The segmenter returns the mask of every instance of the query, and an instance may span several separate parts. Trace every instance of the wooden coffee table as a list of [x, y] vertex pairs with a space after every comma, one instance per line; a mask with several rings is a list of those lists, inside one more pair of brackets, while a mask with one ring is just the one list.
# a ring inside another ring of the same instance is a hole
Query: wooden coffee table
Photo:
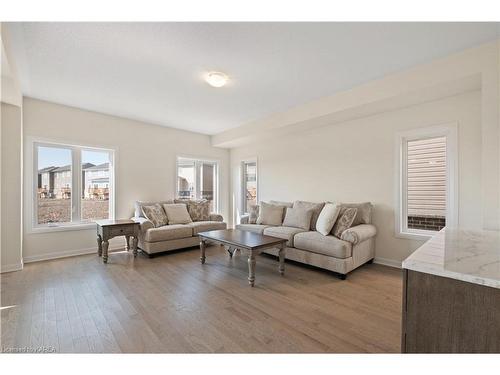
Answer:
[[237, 249], [248, 254], [248, 259], [249, 275], [248, 278], [249, 284], [253, 287], [255, 283], [255, 275], [256, 257], [262, 250], [270, 248], [279, 248], [279, 272], [283, 276], [285, 265], [285, 244], [287, 240], [275, 237], [260, 234], [252, 232], [235, 229], [229, 229], [225, 230], [217, 230], [198, 233], [200, 239], [201, 263], [204, 264], [206, 260], [205, 250], [207, 241], [218, 243], [228, 247], [228, 251], [231, 257]]

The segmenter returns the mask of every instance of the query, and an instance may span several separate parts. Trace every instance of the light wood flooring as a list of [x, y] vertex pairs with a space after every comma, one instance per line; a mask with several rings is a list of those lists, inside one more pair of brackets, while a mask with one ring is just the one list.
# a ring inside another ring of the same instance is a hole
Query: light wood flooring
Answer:
[[248, 271], [246, 257], [238, 253], [231, 259], [222, 247], [212, 246], [207, 249], [207, 264], [200, 265], [199, 253], [196, 249], [177, 252], [150, 259], [141, 254], [134, 260], [132, 254], [124, 252], [110, 254], [109, 263], [105, 266], [96, 254], [28, 264], [23, 271], [1, 274], [1, 350], [14, 347], [53, 347], [56, 352], [157, 352], [170, 353], [213, 352], [266, 353], [330, 352], [400, 352], [401, 302], [402, 279], [400, 270], [374, 264], [365, 265], [351, 273], [345, 281], [339, 280], [334, 274], [287, 261], [285, 276], [281, 277], [277, 271], [278, 261], [273, 257], [262, 255], [257, 258], [256, 284], [254, 288], [249, 287], [247, 280]]

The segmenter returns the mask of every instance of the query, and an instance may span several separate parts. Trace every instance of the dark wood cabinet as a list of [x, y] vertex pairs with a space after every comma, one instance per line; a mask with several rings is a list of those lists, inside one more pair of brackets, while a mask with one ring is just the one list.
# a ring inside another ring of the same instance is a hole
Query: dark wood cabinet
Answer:
[[404, 269], [402, 336], [402, 353], [500, 353], [500, 289], [415, 271]]

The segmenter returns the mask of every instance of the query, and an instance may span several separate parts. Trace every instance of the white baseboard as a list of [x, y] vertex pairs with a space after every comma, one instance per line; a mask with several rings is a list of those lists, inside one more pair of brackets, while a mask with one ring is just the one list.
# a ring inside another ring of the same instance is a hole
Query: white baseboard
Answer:
[[374, 263], [383, 265], [396, 268], [402, 268], [402, 262], [391, 259], [376, 257], [374, 259]]
[[21, 262], [12, 264], [5, 264], [7, 265], [2, 264], [1, 268], [0, 273], [4, 273], [9, 272], [19, 271], [23, 269], [23, 262], [21, 259]]
[[[75, 249], [63, 251], [49, 253], [24, 257], [24, 263], [28, 263], [49, 260], [68, 257], [97, 253], [97, 247], [81, 249]], [[109, 244], [108, 252], [120, 251], [125, 249], [125, 244], [115, 244], [113, 245]]]

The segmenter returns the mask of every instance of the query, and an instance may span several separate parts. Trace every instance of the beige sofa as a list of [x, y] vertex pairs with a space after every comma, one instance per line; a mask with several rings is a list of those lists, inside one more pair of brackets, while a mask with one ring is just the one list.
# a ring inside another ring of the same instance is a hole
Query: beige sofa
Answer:
[[143, 216], [142, 209], [142, 205], [151, 205], [156, 203], [165, 204], [170, 204], [175, 202], [172, 200], [156, 202], [147, 202], [139, 201], [135, 202], [135, 209], [133, 221], [140, 223], [140, 229], [138, 247], [150, 256], [156, 253], [164, 252], [178, 249], [196, 246], [199, 244], [199, 238], [197, 234], [204, 231], [223, 229], [227, 229], [227, 225], [223, 220], [222, 215], [216, 214], [210, 214], [209, 221], [197, 221], [187, 224], [181, 224], [167, 225], [155, 228], [152, 222]]
[[[314, 230], [315, 226], [314, 217], [309, 231], [292, 227], [249, 224], [249, 216], [243, 216], [236, 228], [281, 238], [287, 239], [286, 258], [292, 260], [336, 272], [344, 280], [349, 272], [362, 265], [373, 261], [375, 254], [375, 242], [376, 228], [371, 223], [372, 204], [368, 202], [357, 204], [342, 204], [346, 207], [356, 207], [358, 210], [352, 227], [344, 231], [339, 239], [331, 234], [326, 236]], [[292, 208], [298, 202], [275, 202]], [[278, 249], [271, 249], [264, 252], [274, 255], [278, 255]], [[306, 202], [299, 202], [303, 205], [309, 203], [312, 207], [318, 203]]]

